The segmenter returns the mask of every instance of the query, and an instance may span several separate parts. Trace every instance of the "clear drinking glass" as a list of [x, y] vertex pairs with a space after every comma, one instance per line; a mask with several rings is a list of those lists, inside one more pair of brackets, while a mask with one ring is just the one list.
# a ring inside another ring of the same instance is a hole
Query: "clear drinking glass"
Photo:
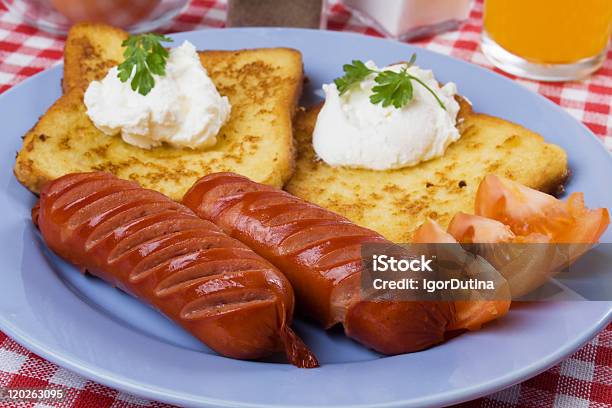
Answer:
[[485, 0], [482, 42], [483, 51], [493, 64], [505, 71], [523, 77], [546, 81], [559, 81], [577, 79], [587, 76], [599, 68], [605, 59], [612, 29], [612, 0]]
[[18, 15], [28, 24], [45, 31], [55, 34], [65, 35], [72, 24], [76, 22], [87, 21], [104, 22], [124, 29], [133, 33], [152, 31], [166, 24], [180, 12], [187, 4], [189, 0], [0, 0], [7, 7], [9, 11]]

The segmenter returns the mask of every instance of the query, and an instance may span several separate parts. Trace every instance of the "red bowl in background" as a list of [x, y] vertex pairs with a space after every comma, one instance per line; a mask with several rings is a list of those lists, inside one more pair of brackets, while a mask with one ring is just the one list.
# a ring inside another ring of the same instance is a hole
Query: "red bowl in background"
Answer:
[[83, 21], [102, 22], [113, 25], [134, 33], [153, 31], [166, 24], [187, 6], [189, 0], [0, 0], [10, 11], [20, 16], [28, 24], [51, 33], [65, 35], [72, 24]]
[[129, 27], [145, 19], [161, 2], [161, 0], [49, 0], [55, 9], [61, 13], [73, 23], [85, 21], [101, 22], [113, 25], [119, 27]]

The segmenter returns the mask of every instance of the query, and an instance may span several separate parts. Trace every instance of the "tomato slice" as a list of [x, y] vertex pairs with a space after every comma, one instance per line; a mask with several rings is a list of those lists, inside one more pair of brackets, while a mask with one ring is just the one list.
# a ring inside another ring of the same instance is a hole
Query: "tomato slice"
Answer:
[[[488, 174], [482, 181], [477, 191], [475, 203], [475, 215], [458, 213], [452, 220], [446, 232], [433, 220], [428, 220], [415, 231], [413, 241], [423, 243], [481, 243], [485, 244], [510, 243], [583, 244], [568, 246], [569, 254], [555, 250], [555, 245], [532, 245], [520, 258], [515, 255], [521, 246], [513, 246], [493, 248], [495, 252], [486, 257], [500, 272], [507, 281], [513, 296], [521, 296], [539, 286], [556, 272], [574, 261], [598, 241], [610, 223], [609, 211], [604, 208], [590, 209], [585, 206], [582, 193], [572, 193], [565, 202], [511, 180]], [[503, 316], [510, 308], [510, 301], [469, 300], [455, 302], [456, 320], [448, 329], [477, 329], [487, 322]], [[514, 260], [509, 262], [503, 259]]]
[[[484, 324], [501, 317], [507, 313], [510, 307], [511, 300], [454, 300], [455, 310], [455, 319], [446, 329], [450, 331], [455, 330], [477, 330]], [[429, 219], [414, 232], [413, 239], [413, 243], [429, 243], [458, 244], [457, 240], [449, 233], [444, 231], [439, 224]]]
[[500, 318], [507, 314], [511, 304], [511, 300], [499, 300], [495, 301], [489, 300], [456, 300], [455, 305], [456, 315], [455, 320], [447, 328], [448, 331], [461, 330], [468, 330], [472, 331], [480, 329], [483, 325], [489, 322]]
[[428, 219], [414, 232], [413, 237], [413, 243], [441, 243], [456, 244], [457, 240], [450, 234], [444, 231], [442, 227], [436, 222], [430, 219]]
[[530, 188], [516, 182], [493, 175], [487, 175], [479, 186], [476, 196], [475, 207], [475, 214], [499, 221], [509, 226], [513, 233], [518, 236], [526, 237], [533, 233], [549, 237], [549, 243], [593, 243], [597, 242], [610, 223], [610, 219], [607, 208], [600, 208], [592, 210], [585, 207], [583, 193], [572, 193], [565, 202], [557, 199], [552, 196]]
[[451, 220], [448, 230], [460, 243], [478, 244], [471, 249], [487, 260], [504, 278], [508, 284], [511, 295], [515, 298], [525, 295], [540, 286], [562, 267], [568, 264], [567, 251], [558, 251], [556, 246], [549, 245], [549, 237], [538, 233], [531, 233], [526, 236], [516, 236], [507, 225], [495, 220], [476, 215], [459, 213]]
[[517, 238], [508, 226], [496, 220], [475, 215], [468, 214], [460, 212], [455, 215], [449, 224], [448, 231], [457, 241], [464, 243], [491, 243], [510, 242]]
[[[521, 296], [540, 286], [556, 273], [570, 265], [591, 248], [597, 242], [608, 226], [610, 221], [608, 212], [606, 208], [586, 209], [582, 193], [572, 193], [565, 202], [552, 196], [530, 188], [516, 182], [493, 175], [488, 175], [481, 183], [476, 194], [475, 213], [482, 217], [487, 217], [508, 226], [515, 237], [501, 242], [522, 243], [545, 243], [551, 245], [501, 246], [495, 248], [496, 254], [487, 258], [507, 279], [511, 287], [513, 297]], [[495, 258], [501, 259], [504, 254], [511, 262], [496, 262]]]

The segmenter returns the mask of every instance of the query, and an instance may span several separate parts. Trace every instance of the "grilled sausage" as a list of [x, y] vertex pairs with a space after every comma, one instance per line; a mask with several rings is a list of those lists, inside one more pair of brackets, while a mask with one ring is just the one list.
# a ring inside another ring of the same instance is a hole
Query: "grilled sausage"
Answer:
[[445, 329], [454, 316], [454, 308], [450, 302], [378, 301], [360, 299], [360, 280], [362, 267], [361, 246], [366, 243], [391, 243], [374, 231], [355, 225], [346, 218], [277, 189], [257, 183], [232, 173], [217, 173], [201, 178], [185, 195], [183, 202], [198, 215], [216, 224], [228, 234], [242, 241], [276, 266], [287, 276], [295, 291], [299, 311], [313, 318], [326, 328], [342, 322], [347, 335], [367, 346], [385, 354], [397, 354], [421, 350], [443, 341]]
[[61, 257], [150, 304], [220, 354], [239, 359], [257, 359], [278, 351], [284, 351], [289, 361], [299, 367], [316, 367], [317, 360], [290, 327], [294, 305], [293, 291], [288, 281], [276, 268], [239, 241], [228, 236], [213, 224], [198, 217], [189, 209], [157, 192], [141, 188], [136, 183], [118, 179], [108, 173], [77, 173], [62, 177], [46, 185], [32, 214], [33, 222], [38, 226], [47, 245]]

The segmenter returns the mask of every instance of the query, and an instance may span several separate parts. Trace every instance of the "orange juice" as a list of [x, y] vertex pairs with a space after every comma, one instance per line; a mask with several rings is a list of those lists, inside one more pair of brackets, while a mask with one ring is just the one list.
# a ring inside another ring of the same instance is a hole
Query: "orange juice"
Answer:
[[612, 29], [612, 0], [484, 0], [484, 26], [487, 33], [495, 42], [508, 51], [531, 62], [551, 64], [567, 64], [598, 55], [606, 48]]

